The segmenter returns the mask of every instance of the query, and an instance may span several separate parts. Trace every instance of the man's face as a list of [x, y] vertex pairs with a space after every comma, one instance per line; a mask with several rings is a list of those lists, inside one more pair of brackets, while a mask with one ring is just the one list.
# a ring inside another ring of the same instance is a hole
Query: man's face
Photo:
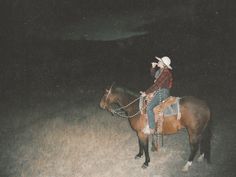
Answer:
[[163, 68], [164, 66], [163, 62], [161, 61], [160, 60], [157, 64], [158, 67]]

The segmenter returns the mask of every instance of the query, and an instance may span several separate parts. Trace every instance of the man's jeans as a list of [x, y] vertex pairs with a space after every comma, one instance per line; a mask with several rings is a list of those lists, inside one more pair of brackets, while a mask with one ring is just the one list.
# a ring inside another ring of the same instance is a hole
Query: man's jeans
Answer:
[[161, 103], [159, 102], [163, 102], [162, 101], [170, 96], [170, 92], [169, 89], [163, 88], [164, 89], [159, 89], [154, 95], [153, 99], [151, 100], [147, 106], [147, 112], [148, 116], [149, 126], [151, 129], [155, 129], [155, 119], [154, 115], [155, 116], [153, 111], [154, 107], [155, 107]]

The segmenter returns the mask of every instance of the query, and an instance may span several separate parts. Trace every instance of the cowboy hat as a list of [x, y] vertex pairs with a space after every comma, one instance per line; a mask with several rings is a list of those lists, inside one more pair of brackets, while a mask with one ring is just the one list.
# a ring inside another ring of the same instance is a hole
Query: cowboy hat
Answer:
[[156, 59], [164, 63], [164, 65], [165, 65], [170, 69], [172, 70], [172, 67], [170, 66], [171, 62], [170, 58], [166, 56], [165, 56], [161, 58], [159, 58], [155, 56]]

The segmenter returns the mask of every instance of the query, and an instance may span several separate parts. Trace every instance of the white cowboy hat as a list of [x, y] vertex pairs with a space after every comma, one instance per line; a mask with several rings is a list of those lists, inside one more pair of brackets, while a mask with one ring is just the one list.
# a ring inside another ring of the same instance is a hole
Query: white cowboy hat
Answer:
[[168, 68], [172, 70], [172, 67], [170, 66], [171, 62], [170, 58], [166, 56], [165, 56], [161, 58], [159, 58], [155, 56], [156, 59], [163, 62]]

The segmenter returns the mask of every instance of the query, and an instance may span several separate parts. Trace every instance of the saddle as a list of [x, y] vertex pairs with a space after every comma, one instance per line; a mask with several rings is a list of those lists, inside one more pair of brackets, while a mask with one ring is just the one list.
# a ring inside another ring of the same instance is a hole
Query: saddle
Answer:
[[[154, 108], [155, 120], [157, 126], [156, 129], [157, 133], [159, 133], [163, 132], [163, 129], [164, 117], [172, 116], [176, 115], [177, 117], [177, 121], [178, 123], [181, 116], [179, 104], [179, 97], [175, 97], [171, 96], [164, 100], [157, 106]], [[144, 102], [142, 104], [141, 102], [140, 108], [141, 114], [144, 114], [146, 118], [147, 119], [148, 119], [146, 111], [147, 104], [150, 102], [153, 97], [153, 95], [148, 95], [145, 100], [141, 100]]]

